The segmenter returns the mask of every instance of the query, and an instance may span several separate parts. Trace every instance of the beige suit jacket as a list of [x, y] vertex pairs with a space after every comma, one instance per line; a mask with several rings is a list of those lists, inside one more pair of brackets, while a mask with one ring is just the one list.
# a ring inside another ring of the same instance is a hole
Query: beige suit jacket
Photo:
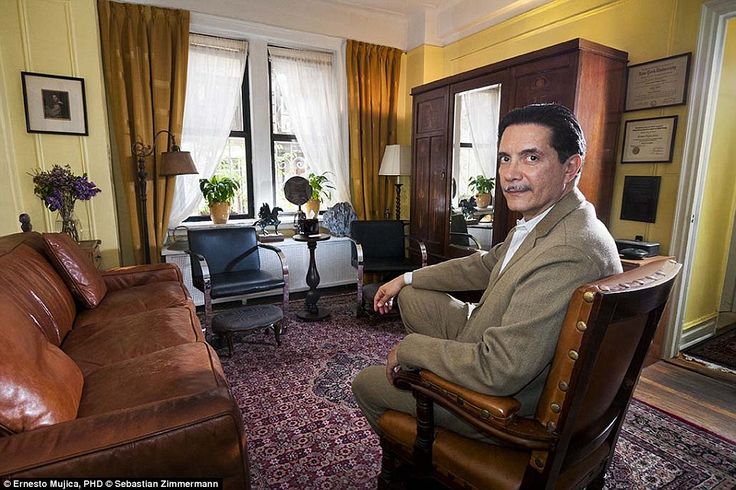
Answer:
[[621, 271], [621, 265], [613, 239], [605, 227], [596, 217], [594, 208], [576, 188], [563, 197], [525, 239], [503, 271], [499, 270], [515, 227], [506, 240], [491, 250], [427, 267], [413, 272], [413, 288], [441, 291], [485, 290], [481, 300], [455, 339], [442, 339], [411, 333], [399, 344], [398, 357], [400, 364], [407, 367], [428, 369], [453, 382], [483, 393], [500, 396], [515, 396], [522, 402], [522, 414], [533, 413], [549, 369], [568, 303], [574, 290], [581, 285]]

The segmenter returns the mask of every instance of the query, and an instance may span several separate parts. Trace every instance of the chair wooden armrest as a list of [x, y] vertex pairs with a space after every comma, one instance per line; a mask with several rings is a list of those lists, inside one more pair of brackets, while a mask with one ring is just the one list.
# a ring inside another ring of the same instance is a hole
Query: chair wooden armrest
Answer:
[[[533, 419], [516, 417], [521, 405], [519, 401], [512, 397], [504, 397], [487, 395], [468, 389], [446, 380], [427, 370], [414, 371], [400, 370], [395, 374], [394, 385], [401, 389], [411, 390], [417, 397], [418, 409], [422, 397], [441, 406], [474, 426], [489, 436], [518, 447], [536, 450], [547, 450], [557, 439], [555, 435], [546, 431], [544, 427]], [[418, 410], [417, 424], [433, 424], [431, 417], [427, 420], [421, 420], [424, 411]]]

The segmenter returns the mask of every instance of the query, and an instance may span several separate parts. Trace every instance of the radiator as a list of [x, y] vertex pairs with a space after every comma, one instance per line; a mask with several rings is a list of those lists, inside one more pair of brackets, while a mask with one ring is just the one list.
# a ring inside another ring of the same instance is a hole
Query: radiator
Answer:
[[[315, 252], [315, 259], [320, 278], [319, 288], [338, 286], [356, 283], [357, 273], [350, 263], [351, 252], [350, 241], [347, 237], [333, 237], [326, 241], [318, 242]], [[309, 252], [306, 243], [287, 238], [282, 242], [273, 242], [268, 244], [281, 249], [285, 255], [289, 271], [290, 292], [307, 291], [309, 288], [305, 280], [309, 263]], [[174, 247], [162, 249], [162, 255], [167, 263], [174, 263], [181, 269], [185, 285], [188, 289], [196, 305], [200, 306], [204, 304], [203, 294], [193, 286], [190, 260], [188, 255]], [[261, 268], [275, 274], [280, 274], [281, 269], [278, 257], [274, 252], [264, 249], [260, 249]], [[268, 292], [244, 296], [242, 299], [275, 294], [272, 290]], [[231, 301], [236, 298], [226, 298], [220, 301]]]

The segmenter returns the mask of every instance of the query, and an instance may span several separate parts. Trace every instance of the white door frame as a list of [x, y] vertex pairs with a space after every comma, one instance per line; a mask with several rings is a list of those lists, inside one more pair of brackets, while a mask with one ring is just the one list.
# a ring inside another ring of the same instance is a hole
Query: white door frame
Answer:
[[697, 48], [691, 73], [692, 78], [688, 97], [689, 107], [682, 164], [674, 222], [671, 253], [683, 264], [680, 278], [674, 286], [663, 342], [661, 356], [667, 358], [676, 356], [679, 351], [688, 289], [690, 282], [705, 182], [709, 159], [719, 82], [722, 64], [727, 20], [736, 16], [736, 0], [709, 0], [702, 6]]

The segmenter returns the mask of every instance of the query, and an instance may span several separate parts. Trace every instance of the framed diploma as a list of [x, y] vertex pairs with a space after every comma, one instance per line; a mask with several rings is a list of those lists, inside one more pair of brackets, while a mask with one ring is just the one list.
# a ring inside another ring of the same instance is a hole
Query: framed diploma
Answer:
[[621, 163], [647, 163], [672, 162], [675, 134], [678, 116], [667, 116], [656, 118], [625, 121], [624, 138]]
[[686, 104], [686, 99], [689, 76], [691, 53], [683, 54], [635, 65], [628, 66], [627, 77], [625, 111], [631, 111], [651, 108], [672, 106]]

